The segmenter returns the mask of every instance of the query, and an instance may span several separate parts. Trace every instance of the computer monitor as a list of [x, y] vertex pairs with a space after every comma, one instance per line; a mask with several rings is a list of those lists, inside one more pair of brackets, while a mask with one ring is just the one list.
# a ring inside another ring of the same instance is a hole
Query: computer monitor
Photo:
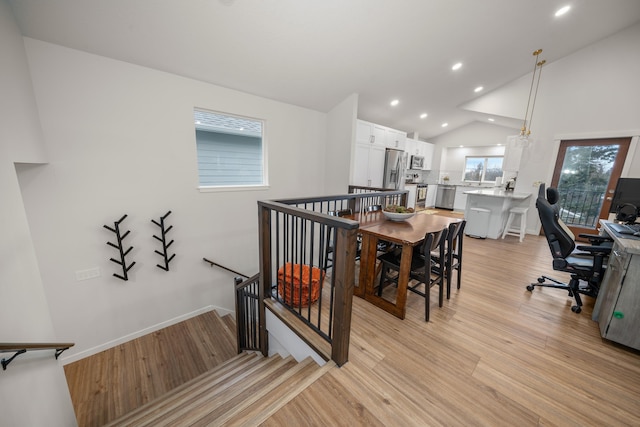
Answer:
[[640, 209], [640, 178], [619, 178], [610, 208], [610, 213], [617, 213], [619, 207], [625, 204], [631, 204]]

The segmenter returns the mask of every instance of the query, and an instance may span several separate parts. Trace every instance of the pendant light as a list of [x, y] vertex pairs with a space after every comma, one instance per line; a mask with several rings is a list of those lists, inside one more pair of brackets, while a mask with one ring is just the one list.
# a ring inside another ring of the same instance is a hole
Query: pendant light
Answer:
[[[539, 56], [542, 52], [542, 48], [533, 52], [534, 60], [534, 67], [532, 76], [532, 80], [523, 123], [519, 137], [520, 142], [524, 145], [528, 144], [528, 139], [531, 133], [531, 124], [540, 80], [542, 67], [546, 62], [546, 60], [538, 60]], [[535, 92], [534, 89], [534, 83], [535, 85]]]

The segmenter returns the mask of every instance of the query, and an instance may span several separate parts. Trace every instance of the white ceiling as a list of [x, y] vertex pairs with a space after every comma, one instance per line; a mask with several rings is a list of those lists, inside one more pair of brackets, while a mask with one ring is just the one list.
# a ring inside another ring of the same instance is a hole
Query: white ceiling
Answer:
[[[359, 93], [359, 118], [410, 132], [418, 132], [421, 139], [427, 139], [476, 120], [486, 121], [488, 116], [463, 110], [459, 106], [531, 72], [534, 64], [531, 53], [538, 48], [545, 49], [540, 58], [552, 62], [640, 21], [640, 0], [179, 0], [9, 0], [23, 35], [96, 54], [196, 79], [316, 110], [326, 112], [353, 93]], [[560, 18], [554, 18], [554, 11], [566, 4], [573, 6], [571, 12]], [[495, 123], [518, 127], [519, 121], [497, 117]], [[464, 65], [458, 72], [451, 72], [451, 66], [460, 60]], [[396, 97], [401, 103], [393, 109], [388, 103]], [[486, 89], [479, 94], [474, 93], [474, 88], [481, 85]], [[424, 121], [418, 117], [423, 111], [430, 115]], [[440, 126], [443, 122], [450, 123], [446, 130]], [[523, 93], [523, 110], [528, 93]]]

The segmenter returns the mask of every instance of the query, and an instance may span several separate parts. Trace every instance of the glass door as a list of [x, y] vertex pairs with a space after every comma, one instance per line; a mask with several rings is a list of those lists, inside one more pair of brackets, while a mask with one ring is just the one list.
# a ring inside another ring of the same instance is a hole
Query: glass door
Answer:
[[595, 233], [600, 218], [607, 219], [612, 197], [626, 157], [630, 142], [630, 138], [561, 141], [560, 147], [551, 186], [557, 188], [560, 194], [560, 217], [577, 237], [580, 233]]

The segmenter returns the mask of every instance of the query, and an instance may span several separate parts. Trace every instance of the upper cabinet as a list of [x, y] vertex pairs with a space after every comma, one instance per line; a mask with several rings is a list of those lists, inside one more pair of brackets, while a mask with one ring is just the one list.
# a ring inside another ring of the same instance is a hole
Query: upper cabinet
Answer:
[[361, 120], [357, 121], [356, 143], [361, 144], [368, 143], [401, 150], [405, 150], [406, 132], [404, 132], [383, 126]]
[[405, 150], [406, 140], [406, 132], [403, 132], [388, 128], [386, 130], [385, 144], [388, 148], [392, 148], [401, 150]]
[[411, 156], [415, 155], [424, 157], [424, 161], [422, 170], [431, 170], [434, 150], [434, 145], [423, 141], [407, 138], [406, 140], [405, 151]]
[[356, 142], [358, 144], [372, 144], [377, 145], [381, 147], [386, 146], [386, 128], [382, 126], [360, 120], [357, 121]]
[[424, 146], [423, 144], [424, 153], [423, 155], [425, 159], [423, 166], [423, 170], [430, 170], [432, 169], [434, 150], [434, 144], [426, 142], [423, 142]]
[[352, 172], [352, 184], [356, 185], [374, 187], [382, 187], [383, 182], [386, 148], [397, 148], [404, 149], [404, 141], [406, 138], [406, 134], [399, 131], [369, 122], [358, 120], [357, 124], [354, 168]]

